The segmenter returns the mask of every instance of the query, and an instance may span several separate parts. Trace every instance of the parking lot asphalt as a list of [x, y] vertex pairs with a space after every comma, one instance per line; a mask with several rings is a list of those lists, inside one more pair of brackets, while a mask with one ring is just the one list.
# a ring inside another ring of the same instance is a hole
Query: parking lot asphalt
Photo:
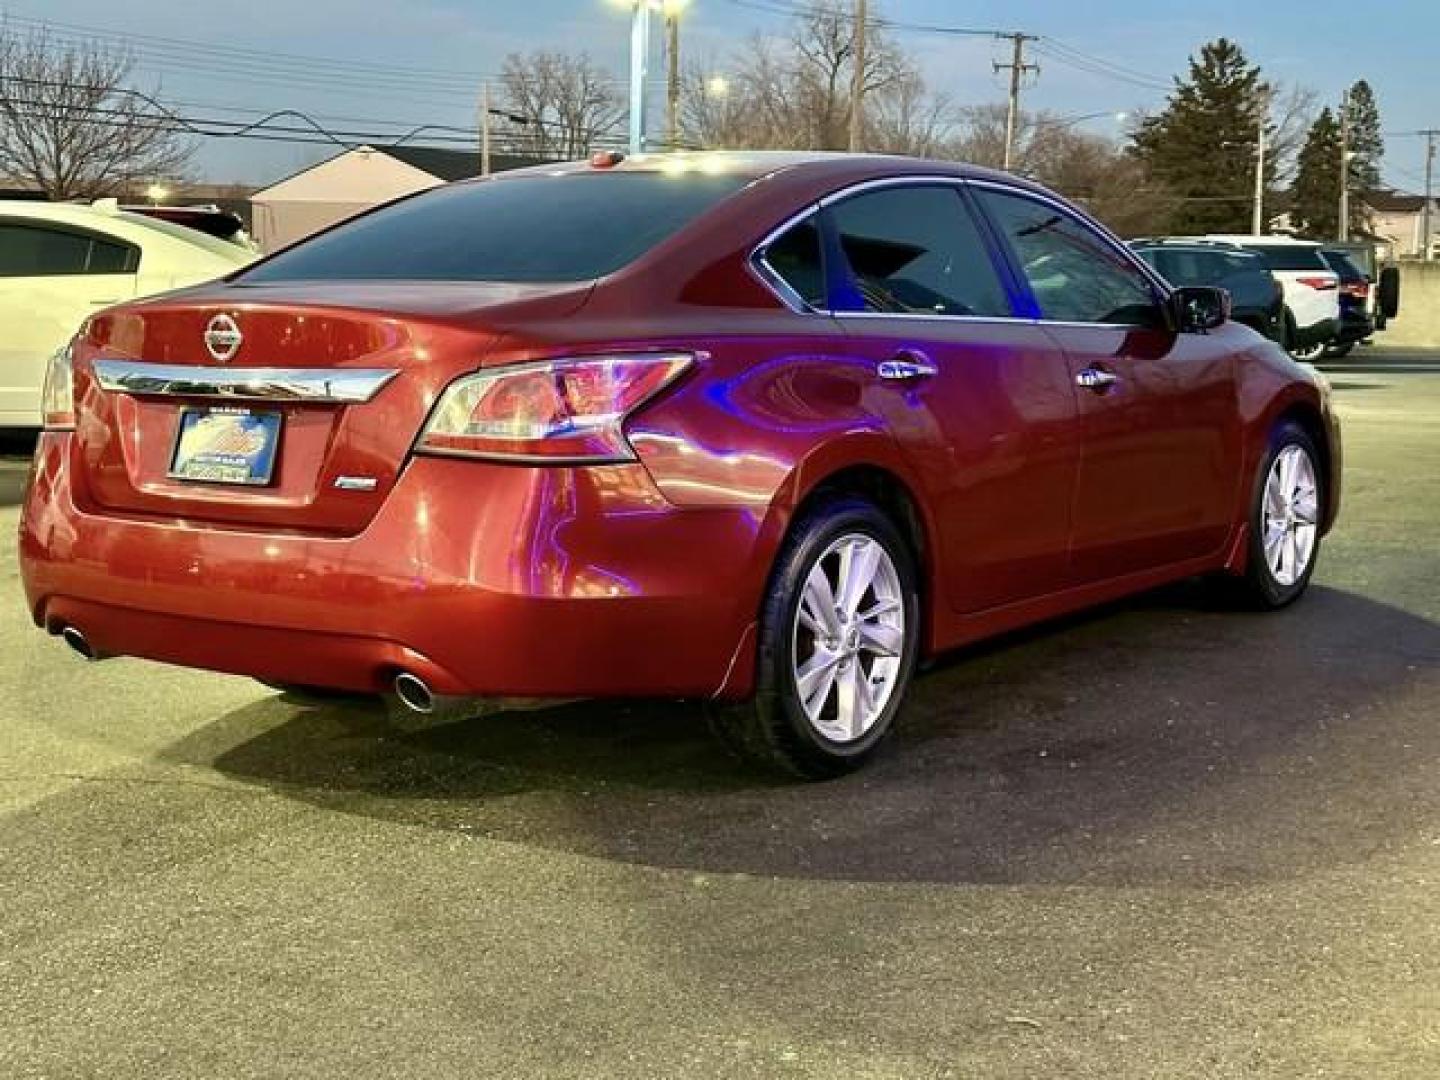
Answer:
[[0, 637], [0, 1077], [34, 1077], [1105, 1077], [1437, 1077], [1440, 1065], [1440, 357], [1372, 349], [1328, 366], [1346, 428], [1346, 504], [1307, 598], [1279, 615], [1230, 613], [1187, 584], [950, 656], [918, 680], [895, 747], [863, 775], [815, 787], [761, 782], [716, 752], [695, 709], [672, 704], [582, 704], [442, 726], [397, 726], [376, 706], [291, 704], [252, 682], [122, 659], [87, 665], [29, 625], [15, 578], [13, 535], [24, 460], [0, 463], [1, 566], [9, 581]]

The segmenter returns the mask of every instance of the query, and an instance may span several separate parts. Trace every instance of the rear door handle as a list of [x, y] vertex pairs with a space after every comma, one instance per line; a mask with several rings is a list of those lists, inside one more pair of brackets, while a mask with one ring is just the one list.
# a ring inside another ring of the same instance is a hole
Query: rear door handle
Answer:
[[1113, 373], [1099, 368], [1089, 367], [1080, 371], [1075, 377], [1076, 384], [1080, 387], [1098, 393], [1102, 393], [1120, 381], [1119, 377]]
[[905, 381], [934, 376], [938, 374], [938, 367], [921, 352], [911, 349], [899, 351], [892, 359], [878, 363], [876, 371], [879, 377], [886, 380]]

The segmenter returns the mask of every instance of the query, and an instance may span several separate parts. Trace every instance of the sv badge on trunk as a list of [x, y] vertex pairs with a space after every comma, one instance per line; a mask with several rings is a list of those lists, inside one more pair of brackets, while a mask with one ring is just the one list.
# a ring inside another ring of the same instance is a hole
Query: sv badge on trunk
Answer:
[[237, 324], [230, 315], [222, 313], [213, 317], [209, 322], [203, 334], [203, 339], [209, 353], [217, 362], [225, 363], [234, 357], [243, 342], [243, 336]]

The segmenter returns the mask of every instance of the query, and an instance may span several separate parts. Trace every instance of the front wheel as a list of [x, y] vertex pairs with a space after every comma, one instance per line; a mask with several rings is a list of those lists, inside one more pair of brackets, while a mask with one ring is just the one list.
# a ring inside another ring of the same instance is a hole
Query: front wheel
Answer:
[[870, 502], [839, 495], [815, 505], [798, 519], [778, 558], [761, 615], [756, 699], [713, 712], [713, 725], [722, 739], [745, 758], [804, 779], [824, 779], [855, 770], [870, 758], [891, 729], [914, 669], [919, 633], [915, 562], [894, 524]]
[[1239, 582], [1242, 598], [1249, 606], [1270, 609], [1284, 607], [1298, 598], [1305, 590], [1314, 571], [1320, 548], [1321, 488], [1316, 447], [1307, 433], [1297, 425], [1288, 422], [1276, 429], [1255, 481], [1250, 518], [1250, 539], [1247, 568]]

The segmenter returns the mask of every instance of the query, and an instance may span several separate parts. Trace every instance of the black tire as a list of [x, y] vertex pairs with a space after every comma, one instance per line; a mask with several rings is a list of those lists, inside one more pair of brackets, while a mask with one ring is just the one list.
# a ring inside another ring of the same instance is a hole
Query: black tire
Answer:
[[[760, 616], [756, 696], [747, 703], [711, 708], [710, 723], [717, 736], [747, 762], [803, 780], [829, 779], [856, 770], [874, 755], [891, 730], [914, 672], [920, 634], [920, 609], [914, 556], [893, 522], [873, 504], [855, 496], [840, 495], [823, 499], [802, 512], [793, 525], [774, 565]], [[812, 725], [802, 705], [794, 674], [795, 624], [804, 584], [812, 569], [838, 539], [857, 533], [880, 544], [894, 565], [903, 595], [904, 635], [896, 684], [878, 718], [862, 736], [850, 742], [833, 742]]]
[[1249, 517], [1249, 544], [1246, 570], [1243, 575], [1229, 579], [1233, 597], [1244, 607], [1259, 610], [1275, 610], [1291, 604], [1303, 594], [1309, 583], [1319, 559], [1322, 543], [1317, 526], [1312, 552], [1302, 573], [1290, 584], [1281, 583], [1270, 566], [1264, 548], [1265, 487], [1273, 464], [1286, 448], [1297, 445], [1308, 456], [1316, 479], [1316, 518], [1322, 521], [1324, 516], [1325, 479], [1316, 446], [1306, 431], [1297, 424], [1286, 422], [1276, 428], [1252, 483]]
[[1354, 347], [1354, 342], [1346, 342], [1344, 343], [1333, 343], [1325, 347], [1322, 355], [1327, 358], [1341, 358], [1350, 354]]

